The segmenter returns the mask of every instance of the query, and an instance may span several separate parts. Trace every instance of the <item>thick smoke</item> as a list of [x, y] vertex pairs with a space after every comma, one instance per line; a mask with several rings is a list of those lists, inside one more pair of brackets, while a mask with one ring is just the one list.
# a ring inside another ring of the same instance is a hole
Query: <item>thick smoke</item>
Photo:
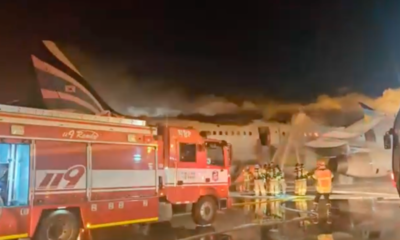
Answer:
[[322, 95], [313, 102], [308, 104], [284, 103], [268, 100], [254, 102], [246, 101], [241, 104], [232, 102], [222, 97], [214, 96], [204, 96], [194, 100], [185, 94], [184, 90], [175, 87], [171, 88], [160, 79], [142, 79], [138, 80], [129, 72], [129, 68], [126, 64], [114, 59], [102, 60], [98, 57], [85, 54], [75, 48], [68, 48], [66, 53], [77, 66], [84, 76], [104, 100], [118, 111], [133, 116], [176, 116], [180, 114], [201, 114], [211, 116], [221, 114], [246, 112], [251, 111], [260, 112], [268, 120], [285, 116], [288, 120], [292, 114], [303, 111], [323, 123], [333, 125], [347, 125], [363, 115], [357, 102], [362, 102], [378, 110], [395, 113], [400, 105], [400, 89], [389, 89], [384, 91], [381, 97], [373, 98], [357, 93], [352, 93], [337, 97], [331, 97], [327, 95]]

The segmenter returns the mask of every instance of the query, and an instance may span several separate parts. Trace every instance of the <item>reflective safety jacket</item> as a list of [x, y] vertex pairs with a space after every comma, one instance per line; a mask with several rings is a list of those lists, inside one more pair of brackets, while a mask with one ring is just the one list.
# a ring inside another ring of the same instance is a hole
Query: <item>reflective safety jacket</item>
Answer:
[[244, 176], [244, 181], [251, 181], [252, 175], [252, 173], [248, 170], [244, 170], [243, 174]]
[[332, 180], [333, 176], [332, 172], [328, 169], [318, 169], [314, 171], [313, 177], [316, 181], [316, 189], [318, 193], [322, 194], [327, 193], [331, 193], [332, 189]]
[[319, 234], [318, 236], [318, 240], [333, 240], [333, 238], [332, 234]]
[[254, 172], [254, 179], [257, 180], [263, 179], [264, 174], [262, 172], [260, 169], [255, 169]]
[[260, 168], [259, 172], [261, 177], [261, 179], [266, 179], [267, 175], [267, 171], [263, 168]]

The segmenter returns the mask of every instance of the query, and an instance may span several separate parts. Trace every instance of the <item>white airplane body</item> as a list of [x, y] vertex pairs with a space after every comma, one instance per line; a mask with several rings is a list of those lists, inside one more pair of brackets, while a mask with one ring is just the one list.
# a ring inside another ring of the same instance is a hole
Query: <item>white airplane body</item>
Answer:
[[332, 148], [341, 148], [345, 150], [343, 153], [331, 158], [329, 162], [330, 168], [338, 173], [349, 176], [361, 178], [381, 177], [388, 175], [391, 169], [391, 163], [392, 151], [389, 143], [385, 148], [385, 141], [391, 142], [391, 137], [387, 134], [394, 124], [394, 114], [376, 111], [361, 103], [364, 113], [364, 119], [360, 120], [348, 127], [323, 133], [320, 138], [314, 140], [306, 143], [305, 145], [313, 149]]
[[149, 120], [149, 124], [167, 124], [173, 126], [179, 126], [193, 128], [201, 132], [206, 133], [209, 138], [213, 139], [224, 140], [231, 144], [233, 149], [232, 154], [233, 162], [246, 162], [258, 159], [261, 157], [262, 153], [268, 151], [268, 147], [272, 146], [276, 146], [283, 142], [285, 138], [290, 132], [290, 125], [272, 122], [256, 121], [250, 124], [241, 126], [239, 125], [229, 125], [210, 123], [206, 123], [197, 121], [176, 119], [163, 120]]
[[[336, 128], [317, 125], [313, 127], [306, 127], [302, 133], [302, 145], [307, 147], [304, 158], [305, 165], [309, 168], [313, 167], [318, 156], [324, 155], [330, 158], [328, 164], [336, 173], [352, 177], [363, 178], [380, 177], [388, 175], [391, 168], [391, 149], [384, 149], [384, 136], [393, 125], [394, 118], [394, 114], [383, 113], [372, 111], [365, 113], [369, 109], [364, 109], [365, 116], [364, 118], [347, 127], [340, 127]], [[293, 125], [256, 120], [246, 125], [228, 125], [177, 119], [160, 119], [156, 120], [149, 120], [150, 124], [167, 124], [185, 127], [193, 128], [207, 134], [209, 138], [227, 141], [233, 148], [232, 159], [233, 165], [245, 165], [260, 162], [266, 162], [270, 161], [272, 157], [270, 153], [271, 148], [277, 148], [288, 142], [288, 137], [294, 127]], [[321, 152], [335, 152], [331, 155], [321, 154]]]

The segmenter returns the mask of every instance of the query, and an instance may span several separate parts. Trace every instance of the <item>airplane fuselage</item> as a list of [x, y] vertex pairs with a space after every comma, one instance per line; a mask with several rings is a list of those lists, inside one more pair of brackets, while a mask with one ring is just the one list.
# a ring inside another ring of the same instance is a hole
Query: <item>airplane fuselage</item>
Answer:
[[345, 154], [332, 159], [330, 159], [330, 166], [339, 173], [353, 177], [363, 178], [382, 177], [388, 175], [391, 168], [392, 149], [385, 149], [384, 137], [385, 135], [393, 125], [394, 119], [391, 117], [386, 117], [373, 128], [369, 130], [355, 139], [349, 141], [348, 152]]

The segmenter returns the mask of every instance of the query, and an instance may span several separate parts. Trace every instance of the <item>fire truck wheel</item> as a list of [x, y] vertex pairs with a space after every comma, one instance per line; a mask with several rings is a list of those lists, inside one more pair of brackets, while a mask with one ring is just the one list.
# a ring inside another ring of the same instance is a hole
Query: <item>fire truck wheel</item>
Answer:
[[76, 216], [72, 213], [66, 210], [58, 210], [52, 212], [46, 216], [42, 219], [35, 235], [35, 240], [77, 240], [79, 233], [79, 221]]
[[215, 201], [212, 197], [208, 196], [203, 196], [205, 197], [200, 198], [198, 202], [194, 204], [192, 215], [194, 222], [199, 225], [205, 225], [213, 223], [215, 219], [217, 211], [217, 206]]

